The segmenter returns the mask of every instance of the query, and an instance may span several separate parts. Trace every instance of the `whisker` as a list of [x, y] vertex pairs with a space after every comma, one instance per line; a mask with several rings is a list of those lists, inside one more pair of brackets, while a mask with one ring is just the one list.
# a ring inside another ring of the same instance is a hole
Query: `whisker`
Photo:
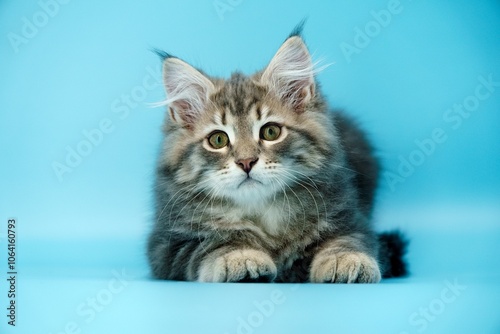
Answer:
[[286, 189], [284, 186], [284, 182], [277, 177], [274, 177], [274, 178], [282, 190], [283, 192], [284, 198], [282, 210], [284, 212], [285, 203], [286, 204], [288, 204], [288, 219], [283, 232], [283, 236], [282, 241], [283, 241], [289, 226], [291, 219], [291, 209], [290, 202], [286, 193]]
[[[307, 190], [313, 200], [314, 201], [317, 213], [317, 222], [319, 225], [320, 221], [320, 217], [318, 204], [315, 197], [308, 187], [305, 186], [301, 181], [297, 180], [297, 177], [285, 170], [282, 171], [288, 175], [284, 175], [284, 177], [286, 177], [289, 179], [293, 178], [294, 183], [295, 182], [306, 190]], [[314, 187], [314, 188], [321, 199], [322, 200], [325, 214], [325, 222], [327, 219], [327, 209], [325, 201], [323, 196], [319, 190], [318, 188]], [[307, 181], [306, 184], [308, 184]]]

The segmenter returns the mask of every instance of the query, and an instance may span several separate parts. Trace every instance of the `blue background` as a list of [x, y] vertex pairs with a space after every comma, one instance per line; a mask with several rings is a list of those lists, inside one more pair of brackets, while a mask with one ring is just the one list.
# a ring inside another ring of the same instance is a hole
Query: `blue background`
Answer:
[[[0, 105], [0, 219], [0, 263], [2, 276], [7, 272], [6, 227], [8, 217], [17, 218], [18, 319], [15, 329], [8, 325], [2, 310], [0, 326], [2, 333], [303, 333], [307, 332], [378, 333], [500, 333], [500, 85], [487, 90], [480, 78], [500, 83], [500, 3], [496, 1], [459, 1], [401, 0], [385, 26], [375, 23], [377, 14], [391, 6], [392, 1], [303, 1], [271, 2], [259, 0], [104, 2], [100, 1], [1, 1], [0, 6]], [[377, 229], [401, 228], [412, 239], [408, 256], [412, 273], [409, 278], [386, 280], [374, 286], [242, 284], [226, 285], [152, 281], [149, 275], [143, 247], [153, 216], [151, 191], [165, 108], [150, 107], [164, 98], [158, 57], [150, 51], [153, 47], [167, 50], [212, 75], [227, 76], [237, 68], [248, 74], [265, 66], [294, 26], [306, 16], [308, 20], [303, 34], [315, 60], [331, 65], [317, 76], [331, 105], [346, 109], [359, 120], [372, 138], [385, 167], [374, 216]], [[53, 165], [66, 163], [68, 152], [79, 148], [89, 153], [59, 177]], [[450, 107], [476, 101], [470, 116], [450, 121]], [[436, 128], [444, 134], [431, 152], [422, 153], [416, 142], [428, 142]], [[387, 178], [398, 174], [402, 159], [415, 161], [412, 170], [392, 184]], [[84, 133], [103, 126], [107, 131], [90, 146]], [[360, 45], [357, 31], [366, 28], [371, 36]], [[0, 290], [3, 311], [8, 304], [6, 284]], [[98, 303], [92, 318], [88, 313], [93, 297]], [[358, 49], [346, 56], [346, 44]], [[477, 90], [488, 97], [476, 99]]]

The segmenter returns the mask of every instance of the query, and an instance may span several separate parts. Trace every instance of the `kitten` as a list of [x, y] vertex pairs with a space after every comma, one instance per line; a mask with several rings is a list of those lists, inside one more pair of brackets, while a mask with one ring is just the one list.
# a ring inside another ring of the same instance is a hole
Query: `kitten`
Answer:
[[164, 53], [163, 73], [169, 111], [163, 130], [165, 136], [158, 163], [155, 188], [156, 202], [156, 221], [148, 242], [148, 255], [153, 274], [156, 278], [208, 282], [243, 282], [247, 281], [365, 283], [379, 282], [381, 277], [402, 276], [406, 271], [402, 258], [406, 243], [398, 233], [375, 234], [369, 222], [379, 170], [379, 165], [365, 136], [351, 120], [339, 111], [330, 111], [315, 81], [315, 73], [309, 52], [297, 30], [284, 43], [264, 70], [251, 76], [236, 72], [227, 80], [210, 77], [181, 60]]

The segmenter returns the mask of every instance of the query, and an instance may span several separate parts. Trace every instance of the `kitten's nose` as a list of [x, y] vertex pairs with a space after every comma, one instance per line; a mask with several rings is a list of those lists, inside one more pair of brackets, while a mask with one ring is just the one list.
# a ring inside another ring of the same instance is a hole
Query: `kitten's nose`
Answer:
[[258, 159], [259, 158], [247, 158], [245, 159], [240, 159], [236, 161], [236, 164], [244, 171], [248, 174], [251, 170], [253, 166], [257, 163]]

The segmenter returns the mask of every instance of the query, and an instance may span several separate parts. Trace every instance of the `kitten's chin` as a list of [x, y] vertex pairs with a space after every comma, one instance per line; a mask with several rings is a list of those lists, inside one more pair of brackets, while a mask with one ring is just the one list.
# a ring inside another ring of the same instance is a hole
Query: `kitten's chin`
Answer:
[[261, 181], [254, 178], [246, 178], [238, 184], [236, 188], [231, 190], [229, 194], [236, 204], [245, 207], [252, 206], [250, 207], [259, 206], [265, 203], [272, 195], [273, 191]]

